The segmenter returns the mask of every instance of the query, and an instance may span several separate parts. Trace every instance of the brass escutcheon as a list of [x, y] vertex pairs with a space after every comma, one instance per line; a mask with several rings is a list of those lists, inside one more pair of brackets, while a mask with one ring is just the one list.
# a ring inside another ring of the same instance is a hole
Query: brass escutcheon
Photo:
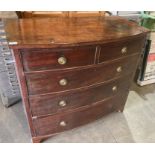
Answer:
[[66, 122], [65, 121], [61, 121], [60, 124], [60, 126], [64, 126], [62, 127], [66, 126]]
[[60, 85], [62, 86], [66, 86], [68, 82], [67, 81], [66, 79], [61, 79], [59, 82]]
[[121, 50], [122, 54], [128, 53], [127, 52], [127, 47], [123, 47]]
[[62, 57], [58, 58], [58, 63], [62, 65], [63, 65], [67, 63], [67, 59], [65, 57]]
[[63, 107], [66, 106], [67, 102], [66, 104], [66, 101], [63, 100], [59, 102], [59, 106]]

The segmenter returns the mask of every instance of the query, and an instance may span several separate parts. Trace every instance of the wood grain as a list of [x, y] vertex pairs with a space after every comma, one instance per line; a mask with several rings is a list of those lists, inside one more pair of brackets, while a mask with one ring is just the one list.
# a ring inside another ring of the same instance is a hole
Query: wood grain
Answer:
[[[22, 93], [22, 97], [30, 128], [33, 142], [40, 142], [44, 139], [55, 134], [86, 124], [100, 118], [105, 115], [113, 111], [123, 111], [132, 79], [136, 69], [140, 56], [142, 53], [142, 46], [145, 41], [148, 30], [145, 29], [133, 23], [119, 17], [111, 17], [65, 18], [59, 17], [61, 18], [31, 19], [25, 19], [15, 20], [10, 19], [4, 20], [5, 24], [6, 34], [9, 43], [15, 43], [9, 47], [14, 50], [13, 51], [16, 63], [16, 67]], [[67, 63], [62, 66], [58, 63], [58, 58], [63, 56], [67, 59]], [[66, 107], [60, 107], [57, 103], [61, 100], [66, 100]], [[66, 79], [68, 83], [64, 86], [60, 85], [60, 80]], [[120, 51], [126, 46], [127, 52], [123, 53]]]
[[[40, 118], [38, 119], [34, 119], [34, 123], [36, 130], [36, 134], [39, 136], [44, 135], [53, 134], [65, 131], [76, 127], [81, 125], [86, 124], [100, 118], [106, 114], [113, 111], [118, 110], [117, 108], [122, 106], [126, 97], [126, 94], [123, 94], [116, 96], [106, 100], [100, 102], [95, 105], [76, 110], [76, 111], [68, 113], [62, 113], [61, 115], [57, 115]], [[66, 126], [60, 126], [60, 122], [63, 121], [66, 123]]]
[[[25, 74], [26, 77], [28, 90], [30, 95], [44, 94], [49, 93], [62, 91], [74, 89], [91, 85], [103, 82], [119, 76], [123, 76], [132, 73], [136, 63], [139, 56], [140, 55], [135, 55], [126, 58], [114, 61], [114, 62], [102, 64], [87, 68], [79, 69], [55, 71], [34, 72]], [[59, 82], [61, 79], [65, 79], [68, 81], [66, 86], [60, 86]], [[119, 67], [123, 68], [121, 72], [117, 72], [117, 70], [118, 66]]]
[[[58, 69], [68, 68], [81, 66], [85, 66], [94, 64], [94, 60], [96, 49], [96, 47], [94, 46], [86, 46], [84, 47], [67, 48], [47, 49], [22, 49], [21, 51], [23, 62], [24, 70], [27, 71], [37, 71], [41, 70]], [[62, 65], [58, 63], [58, 59], [61, 57], [65, 57], [67, 61], [66, 64]]]
[[19, 19], [5, 20], [5, 28], [7, 37], [9, 42], [17, 42], [17, 45], [13, 45], [12, 48], [16, 47], [20, 48], [27, 45], [30, 47], [45, 45], [58, 46], [68, 45], [83, 44], [87, 43], [89, 44], [106, 43], [113, 40], [128, 38], [132, 37], [132, 38], [143, 35], [147, 33], [146, 29], [138, 26], [134, 23], [128, 21], [120, 17], [112, 16], [107, 17], [92, 17], [82, 18], [78, 17], [72, 18], [66, 18], [62, 17], [58, 18], [47, 18], [37, 19], [39, 18]]
[[[120, 78], [118, 78], [106, 83], [97, 85], [83, 89], [75, 91], [71, 91], [63, 93], [58, 93], [51, 95], [52, 94], [46, 95], [40, 95], [33, 97], [33, 96], [29, 98], [30, 106], [31, 104], [32, 115], [37, 117], [43, 115], [52, 115], [56, 113], [62, 113], [65, 111], [71, 110], [76, 108], [84, 106], [94, 104], [92, 103], [98, 102], [104, 100], [104, 99], [115, 95], [121, 93], [128, 91], [131, 79], [128, 78], [128, 76]], [[61, 101], [65, 101], [66, 102], [66, 106], [63, 107], [59, 105], [60, 100]], [[115, 91], [111, 90], [114, 88], [112, 87], [117, 87], [117, 90]]]
[[[127, 41], [120, 41], [113, 43], [107, 43], [105, 46], [103, 43], [100, 47], [100, 54], [99, 61], [100, 63], [106, 61], [112, 60], [113, 59], [122, 58], [128, 56], [132, 55], [130, 54], [138, 53], [142, 52], [142, 47], [144, 46], [145, 40], [144, 38], [137, 38], [139, 39], [135, 39]], [[127, 48], [126, 53], [122, 53], [122, 49], [125, 48]]]

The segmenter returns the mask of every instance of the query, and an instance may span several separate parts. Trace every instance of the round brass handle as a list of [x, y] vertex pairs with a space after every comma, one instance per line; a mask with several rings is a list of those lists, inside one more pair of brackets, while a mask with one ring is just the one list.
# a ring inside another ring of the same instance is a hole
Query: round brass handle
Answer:
[[52, 37], [50, 41], [51, 44], [55, 43], [55, 41]]
[[62, 57], [58, 58], [58, 63], [61, 65], [63, 65], [67, 63], [67, 59], [65, 57]]
[[62, 86], [66, 86], [68, 82], [67, 81], [66, 79], [61, 79], [59, 82], [60, 85]]
[[123, 47], [121, 50], [122, 54], [128, 53], [127, 52], [127, 47]]
[[65, 121], [61, 121], [60, 123], [60, 127], [61, 126], [63, 127], [67, 125]]
[[122, 72], [122, 67], [120, 65], [117, 69], [117, 72]]
[[116, 92], [117, 90], [117, 86], [113, 86], [112, 89], [113, 92]]
[[59, 106], [63, 107], [66, 106], [67, 102], [66, 104], [66, 101], [63, 100], [59, 102]]

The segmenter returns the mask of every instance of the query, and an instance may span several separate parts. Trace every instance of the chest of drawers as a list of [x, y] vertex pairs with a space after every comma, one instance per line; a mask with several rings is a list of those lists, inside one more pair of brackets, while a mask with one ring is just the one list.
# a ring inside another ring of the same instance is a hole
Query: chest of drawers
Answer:
[[119, 17], [101, 17], [79, 18], [64, 18], [59, 18], [35, 19], [5, 20], [5, 28], [8, 40], [16, 62], [16, 70], [18, 74], [23, 101], [31, 132], [33, 142], [37, 142], [61, 132], [80, 126], [98, 119], [107, 114], [114, 111], [123, 111], [124, 106], [126, 101], [133, 76], [144, 45], [146, 36], [148, 31], [147, 30]]

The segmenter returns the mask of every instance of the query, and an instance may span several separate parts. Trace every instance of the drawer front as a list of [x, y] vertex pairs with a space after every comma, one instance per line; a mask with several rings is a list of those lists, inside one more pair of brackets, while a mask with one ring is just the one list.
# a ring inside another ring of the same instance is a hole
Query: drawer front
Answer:
[[63, 93], [59, 93], [52, 95], [45, 95], [34, 97], [30, 97], [29, 102], [30, 100], [31, 109], [33, 117], [34, 116], [38, 116], [52, 114], [62, 112], [83, 106], [89, 105], [96, 102], [103, 100], [106, 98], [113, 96], [117, 94], [122, 93], [129, 90], [130, 80], [128, 76], [126, 77], [120, 78], [106, 83], [104, 84], [97, 85], [93, 87], [76, 91], [67, 92]]
[[129, 41], [125, 41], [113, 43], [106, 44], [105, 46], [100, 45], [100, 50], [99, 63], [106, 61], [124, 57], [135, 53], [140, 53], [142, 50], [143, 45], [144, 47], [144, 38], [140, 38], [140, 39]]
[[112, 98], [106, 100], [96, 104], [97, 105], [90, 106], [86, 108], [83, 108], [73, 112], [64, 113], [60, 115], [57, 115], [51, 116], [35, 119], [34, 118], [33, 122], [36, 132], [37, 136], [48, 135], [61, 132], [67, 130], [74, 128], [78, 126], [83, 125], [90, 122], [100, 118], [104, 115], [113, 111], [123, 104], [125, 104], [124, 103], [126, 99], [126, 94], [120, 94], [122, 95], [112, 97]]
[[98, 65], [98, 67], [93, 67], [89, 68], [72, 70], [60, 71], [59, 72], [55, 71], [40, 72], [32, 73], [27, 73], [26, 76], [27, 84], [29, 95], [44, 94], [54, 92], [64, 91], [87, 86], [103, 82], [111, 79], [114, 78], [132, 73], [136, 68], [135, 66], [137, 62], [137, 57], [138, 59], [139, 55], [135, 55], [133, 56], [115, 61], [115, 62]]
[[41, 70], [58, 69], [75, 67], [82, 66], [90, 65], [94, 63], [96, 47], [94, 46], [87, 46], [83, 47], [76, 47], [72, 49], [68, 48], [69, 49], [25, 49], [21, 50], [21, 53], [23, 61], [24, 70], [27, 71], [37, 71]]

